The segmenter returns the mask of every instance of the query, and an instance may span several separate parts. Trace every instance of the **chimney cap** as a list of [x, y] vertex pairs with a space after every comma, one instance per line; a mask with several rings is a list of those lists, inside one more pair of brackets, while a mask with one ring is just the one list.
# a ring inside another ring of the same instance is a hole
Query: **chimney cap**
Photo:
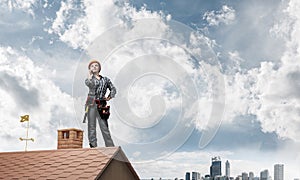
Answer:
[[59, 129], [56, 131], [79, 131], [83, 132], [83, 130], [74, 128], [68, 128], [66, 129]]

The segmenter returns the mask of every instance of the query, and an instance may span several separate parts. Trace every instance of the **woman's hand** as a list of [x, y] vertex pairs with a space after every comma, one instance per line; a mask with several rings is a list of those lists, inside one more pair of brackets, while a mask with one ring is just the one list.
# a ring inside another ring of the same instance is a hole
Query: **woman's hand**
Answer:
[[91, 69], [89, 69], [89, 71], [88, 78], [91, 79], [92, 79], [93, 73]]
[[108, 101], [112, 98], [110, 97], [105, 98], [106, 101]]

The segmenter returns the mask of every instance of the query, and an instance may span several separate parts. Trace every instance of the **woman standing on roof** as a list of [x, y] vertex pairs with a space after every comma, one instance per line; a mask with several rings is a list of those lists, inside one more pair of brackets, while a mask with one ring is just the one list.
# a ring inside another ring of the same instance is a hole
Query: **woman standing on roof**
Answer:
[[[114, 144], [109, 131], [107, 119], [101, 118], [98, 111], [96, 102], [99, 102], [99, 100], [106, 102], [115, 97], [116, 89], [112, 83], [109, 78], [100, 76], [101, 66], [99, 61], [94, 60], [89, 63], [88, 67], [89, 71], [88, 77], [85, 81], [85, 84], [89, 87], [89, 91], [86, 103], [87, 116], [88, 120], [88, 134], [89, 144], [91, 148], [97, 147], [96, 124], [96, 119], [97, 119], [105, 142], [105, 146], [108, 147], [114, 146]], [[109, 95], [106, 98], [105, 95], [108, 88], [110, 91]], [[85, 123], [85, 118], [84, 121]]]

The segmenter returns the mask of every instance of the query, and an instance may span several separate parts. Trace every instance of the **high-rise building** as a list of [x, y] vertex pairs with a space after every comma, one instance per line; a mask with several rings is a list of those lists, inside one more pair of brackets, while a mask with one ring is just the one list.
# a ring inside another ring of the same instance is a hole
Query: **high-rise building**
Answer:
[[275, 164], [274, 167], [274, 180], [284, 180], [284, 165], [282, 164]]
[[249, 172], [249, 180], [254, 180], [254, 173], [253, 172]]
[[186, 172], [185, 179], [186, 180], [191, 180], [190, 177], [190, 172]]
[[225, 164], [225, 172], [227, 177], [230, 177], [230, 164], [228, 160], [227, 160]]
[[269, 171], [267, 170], [265, 170], [261, 172], [260, 175], [260, 180], [269, 180]]
[[242, 174], [242, 180], [248, 180], [248, 173], [244, 172]]
[[210, 174], [212, 178], [219, 175], [220, 176], [222, 175], [221, 170], [221, 161], [220, 157], [213, 157], [212, 160], [212, 165], [210, 167]]
[[192, 172], [192, 180], [200, 180], [201, 177], [199, 172]]

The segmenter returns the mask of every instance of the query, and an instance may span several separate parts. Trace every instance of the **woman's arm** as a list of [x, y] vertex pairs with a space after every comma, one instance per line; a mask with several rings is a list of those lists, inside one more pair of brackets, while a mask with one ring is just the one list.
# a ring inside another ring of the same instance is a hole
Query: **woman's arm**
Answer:
[[88, 78], [85, 80], [85, 84], [89, 87], [91, 88], [95, 85], [94, 84], [92, 80], [93, 75], [91, 70], [89, 70]]
[[115, 87], [112, 83], [108, 77], [107, 79], [107, 86], [110, 91], [110, 92], [107, 98], [109, 100], [112, 98], [114, 98], [117, 92]]

